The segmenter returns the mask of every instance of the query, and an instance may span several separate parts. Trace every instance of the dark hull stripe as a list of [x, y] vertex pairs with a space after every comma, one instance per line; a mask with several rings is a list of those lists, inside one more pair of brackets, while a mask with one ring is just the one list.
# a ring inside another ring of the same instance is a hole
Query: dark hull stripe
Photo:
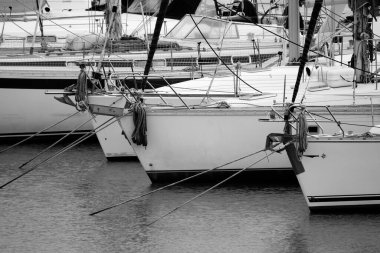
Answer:
[[308, 143], [325, 143], [332, 144], [337, 143], [339, 144], [343, 142], [346, 143], [361, 143], [376, 142], [380, 142], [380, 141], [378, 138], [374, 137], [365, 137], [357, 136], [349, 137], [351, 136], [347, 136], [343, 139], [343, 138], [338, 139], [340, 140], [333, 140], [335, 139], [329, 140], [312, 140]]
[[[266, 183], [264, 182], [273, 183], [277, 182], [286, 183], [290, 183], [298, 185], [296, 178], [291, 168], [280, 168], [276, 169], [270, 169], [254, 170], [254, 169], [245, 171], [232, 179], [231, 181], [237, 181], [261, 183]], [[198, 174], [202, 171], [196, 170], [198, 171], [147, 171], [147, 173], [152, 182], [172, 182], [180, 180], [196, 174]], [[211, 171], [202, 175], [189, 180], [189, 182], [205, 182], [220, 181], [235, 173], [240, 170], [236, 169], [237, 170], [219, 170]]]
[[37, 67], [35, 66], [42, 67], [66, 67], [66, 61], [42, 61], [30, 62], [26, 61], [20, 62], [22, 61], [12, 62], [1, 62], [0, 60], [0, 66], [30, 66]]
[[[73, 79], [33, 79], [11, 78], [0, 78], [0, 89], [43, 89], [62, 89], [73, 84], [77, 82], [76, 77]], [[155, 79], [150, 77], [149, 81], [155, 88], [165, 86], [167, 83], [160, 78]], [[172, 84], [189, 80], [192, 79], [188, 76], [183, 76], [185, 77], [167, 78], [166, 77], [166, 81]], [[134, 80], [126, 80], [127, 86], [131, 88], [135, 86]], [[140, 87], [141, 80], [136, 80], [138, 87]], [[145, 88], [149, 89], [148, 87]]]
[[307, 197], [309, 201], [309, 202], [313, 203], [324, 202], [338, 202], [357, 201], [363, 201], [380, 200], [380, 195], [378, 194], [374, 194], [372, 195], [359, 195], [339, 196], [309, 196]]
[[309, 207], [309, 210], [313, 213], [317, 214], [321, 213], [325, 213], [329, 214], [334, 213], [349, 213], [349, 214], [361, 212], [366, 213], [371, 212], [375, 212], [377, 215], [380, 211], [380, 204], [365, 204], [361, 205], [359, 204], [357, 205], [349, 205], [329, 206], [317, 206]]
[[[157, 61], [166, 61], [166, 67], [187, 66], [195, 66], [195, 64], [206, 65], [212, 65], [220, 63], [218, 57], [202, 57], [202, 55], [199, 59], [192, 57], [178, 57], [161, 59], [157, 59]], [[78, 65], [78, 61], [65, 60], [47, 61], [29, 61], [22, 59], [25, 61], [0, 61], [0, 66], [23, 66], [56, 67], [66, 67], [67, 63]], [[261, 54], [260, 57], [257, 55], [235, 56], [229, 55], [220, 57], [224, 63], [230, 65], [239, 61], [242, 63], [249, 63], [250, 59], [254, 63], [259, 61], [261, 59], [267, 59], [277, 55], [275, 54]], [[131, 68], [133, 65], [133, 61], [135, 64], [145, 64], [145, 60], [134, 60], [117, 60], [105, 61], [101, 64], [105, 67], [120, 67]], [[92, 61], [91, 64], [93, 64], [97, 61]]]

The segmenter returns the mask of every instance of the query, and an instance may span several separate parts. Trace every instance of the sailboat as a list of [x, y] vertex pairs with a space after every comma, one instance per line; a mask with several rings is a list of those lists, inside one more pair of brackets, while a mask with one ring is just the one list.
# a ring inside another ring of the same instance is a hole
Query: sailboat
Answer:
[[[336, 136], [325, 133], [321, 135], [307, 134], [305, 122], [303, 115], [309, 109], [303, 105], [291, 105], [288, 109], [288, 114], [293, 112], [299, 115], [296, 119], [299, 131], [294, 135], [289, 127], [291, 119], [287, 119], [284, 134], [280, 135], [273, 134], [268, 136], [269, 147], [279, 139], [284, 144], [281, 150], [285, 149], [297, 178], [310, 211], [362, 208], [378, 208], [380, 204], [380, 186], [378, 182], [380, 175], [379, 165], [380, 161], [380, 126], [376, 125], [365, 131], [355, 133], [349, 132], [341, 136]], [[363, 36], [366, 31], [360, 30], [360, 27], [367, 27], [368, 18], [369, 14], [374, 18], [378, 15], [379, 5], [371, 1], [350, 1], [350, 7], [353, 11], [358, 25], [354, 27], [355, 49], [355, 72], [357, 72], [357, 82], [367, 79], [366, 52], [361, 49], [367, 45], [367, 39]], [[364, 107], [362, 113], [380, 109], [377, 107]], [[340, 127], [340, 122], [335, 120], [336, 124]]]
[[331, 134], [313, 135], [307, 137], [307, 147], [305, 151], [301, 153], [294, 147], [299, 142], [295, 141], [286, 148], [286, 152], [291, 162], [298, 181], [307, 204], [311, 211], [316, 211], [338, 209], [379, 207], [380, 203], [380, 187], [377, 180], [380, 175], [379, 168], [380, 159], [379, 156], [380, 136], [379, 132], [380, 126], [374, 126], [366, 132], [350, 133], [343, 136], [335, 136]]
[[[45, 136], [60, 135], [69, 132], [75, 127], [90, 119], [86, 114], [77, 114], [70, 116], [75, 113], [75, 110], [69, 109], [65, 106], [54, 102], [54, 98], [45, 96], [44, 93], [46, 88], [60, 85], [60, 80], [65, 79], [75, 82], [78, 71], [77, 68], [64, 72], [57, 65], [48, 71], [45, 66], [38, 67], [38, 61], [28, 67], [27, 61], [23, 62], [23, 58], [18, 55], [11, 59], [5, 57], [1, 57], [0, 70], [0, 101], [1, 110], [0, 115], [1, 119], [0, 124], [0, 137], [11, 137], [30, 136], [50, 126], [53, 126], [46, 131], [40, 134]], [[37, 27], [41, 27], [39, 35], [50, 35], [48, 34], [43, 34], [42, 21], [37, 13], [41, 13], [44, 9], [49, 10], [49, 5], [48, 1], [40, 0], [27, 1], [23, 0], [17, 1], [6, 0], [1, 2], [0, 6], [4, 22], [2, 28], [1, 52], [7, 51], [2, 46], [6, 47], [9, 39], [6, 35], [10, 32], [13, 34], [12, 28], [15, 21], [13, 20], [6, 23], [9, 19], [32, 19], [31, 23], [35, 32], [31, 29], [28, 43], [33, 44], [36, 48], [42, 37], [37, 34]], [[91, 124], [88, 123], [76, 131], [80, 133], [86, 132], [91, 129]], [[30, 54], [29, 59], [35, 59], [40, 57]], [[62, 120], [64, 117], [66, 120], [54, 126], [52, 125]], [[55, 79], [56, 81], [53, 85], [48, 83]], [[51, 36], [46, 36], [47, 41]], [[62, 78], [57, 80], [57, 75]]]
[[[135, 128], [136, 119], [132, 115], [132, 111], [128, 109], [121, 113], [118, 120], [122, 128], [125, 137], [132, 146], [144, 168], [152, 181], [168, 180], [213, 169], [223, 164], [226, 166], [210, 171], [215, 174], [230, 174], [253, 163], [245, 172], [256, 172], [291, 171], [291, 164], [285, 155], [275, 153], [259, 164], [254, 164], [258, 157], [244, 155], [263, 151], [263, 145], [259, 140], [270, 133], [282, 131], [282, 122], [276, 115], [281, 114], [290, 98], [288, 91], [292, 89], [282, 83], [293, 82], [299, 68], [295, 66], [275, 67], [268, 72], [256, 73], [252, 75], [259, 85], [255, 85], [256, 93], [238, 95], [234, 98], [189, 108], [155, 106], [153, 105], [145, 107], [146, 113], [146, 132]], [[347, 68], [336, 67], [327, 71], [328, 67], [315, 68], [310, 78], [316, 78], [314, 85], [309, 87], [306, 81], [302, 92], [307, 93], [306, 100], [311, 105], [313, 114], [309, 118], [309, 122], [315, 122], [315, 115], [322, 116], [328, 125], [322, 129], [318, 122], [309, 125], [308, 131], [312, 133], [333, 132], [341, 136], [345, 130], [356, 132], [368, 130], [373, 123], [379, 121], [379, 111], [377, 106], [371, 106], [371, 98], [375, 105], [379, 100], [379, 93], [376, 89], [374, 84], [358, 85], [353, 96], [352, 82], [346, 82], [354, 75], [351, 71], [351, 77], [342, 78], [342, 73], [347, 72]], [[129, 108], [126, 101], [111, 95], [102, 98], [94, 96], [89, 96], [89, 101], [94, 113], [100, 113], [107, 114], [110, 110], [102, 108]], [[356, 124], [347, 126], [342, 132], [325, 111], [326, 97], [331, 100], [331, 109], [341, 122], [348, 122], [355, 121]], [[146, 145], [139, 145], [133, 142], [132, 136], [136, 136], [136, 132], [141, 134], [140, 139], [146, 138]], [[281, 73], [285, 77], [281, 83], [275, 78], [269, 87], [271, 78]], [[318, 80], [322, 75], [324, 80]], [[327, 72], [331, 73], [326, 77]], [[261, 79], [256, 78], [261, 75]]]

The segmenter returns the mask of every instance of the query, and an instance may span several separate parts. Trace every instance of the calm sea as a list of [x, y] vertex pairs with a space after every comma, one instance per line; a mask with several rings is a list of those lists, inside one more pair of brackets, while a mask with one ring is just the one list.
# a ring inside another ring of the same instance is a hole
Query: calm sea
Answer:
[[[148, 224], [198, 194], [208, 189], [213, 184], [185, 184], [167, 189], [94, 216], [89, 216], [89, 213], [152, 190], [162, 185], [152, 185], [139, 163], [135, 161], [107, 162], [97, 142], [93, 141], [80, 145], [37, 168], [0, 191], [0, 252], [55, 252], [236, 252], [380, 252], [380, 214], [328, 214], [310, 215], [298, 185], [290, 184], [225, 184], [188, 204], [150, 226]], [[50, 144], [50, 142], [24, 144], [0, 155], [0, 185], [26, 170], [17, 167], [30, 159]], [[50, 155], [62, 148], [63, 144], [51, 150]], [[26, 169], [39, 162], [34, 160]], [[0, 144], [0, 149], [6, 148], [6, 144]]]

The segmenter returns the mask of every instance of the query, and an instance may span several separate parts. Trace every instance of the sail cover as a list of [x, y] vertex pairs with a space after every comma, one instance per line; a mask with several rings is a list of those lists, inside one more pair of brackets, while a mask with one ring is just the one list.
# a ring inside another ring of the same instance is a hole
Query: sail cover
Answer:
[[[110, 25], [111, 25], [110, 30], [110, 39], [117, 40], [121, 39], [122, 34], [121, 13], [121, 8], [120, 1], [118, 0], [109, 0], [107, 3], [107, 7], [105, 13], [107, 28], [108, 30]], [[117, 11], [112, 16], [112, 10], [115, 5], [117, 7]]]
[[168, 7], [166, 14], [166, 18], [179, 19], [180, 19], [187, 14], [194, 14], [198, 6], [202, 0], [172, 0]]
[[[200, 3], [205, 1], [199, 0], [170, 0], [167, 9], [165, 17], [167, 18], [180, 19], [187, 14], [194, 14], [196, 11]], [[141, 14], [141, 4], [143, 7], [144, 13], [149, 15], [150, 14], [158, 13], [159, 8], [162, 0], [136, 0], [131, 4], [130, 4], [127, 10], [131, 13]], [[215, 8], [213, 4], [214, 15], [215, 17]]]
[[[10, 12], [10, 8], [12, 13], [17, 13], [34, 12], [38, 10], [37, 4], [37, 0], [1, 0], [0, 3], [0, 12], [3, 14], [7, 14]], [[42, 7], [47, 4], [47, 0], [38, 0]]]

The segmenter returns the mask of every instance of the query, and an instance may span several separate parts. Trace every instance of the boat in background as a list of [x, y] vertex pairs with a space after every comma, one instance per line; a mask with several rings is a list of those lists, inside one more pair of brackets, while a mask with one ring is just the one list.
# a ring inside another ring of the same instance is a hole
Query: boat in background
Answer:
[[[0, 128], [0, 136], [27, 135], [32, 132], [40, 130], [51, 123], [51, 121], [44, 122], [40, 121], [32, 124], [23, 124], [19, 121], [26, 122], [31, 119], [35, 119], [35, 112], [41, 111], [38, 106], [34, 107], [34, 101], [51, 101], [51, 99], [43, 98], [45, 94], [44, 89], [53, 92], [57, 92], [76, 82], [78, 67], [81, 62], [87, 66], [88, 76], [92, 76], [93, 70], [101, 63], [102, 67], [100, 74], [104, 80], [111, 73], [116, 73], [120, 78], [124, 76], [127, 86], [135, 88], [141, 88], [140, 79], [135, 78], [135, 74], [143, 71], [147, 61], [145, 47], [143, 51], [135, 49], [128, 52], [113, 54], [105, 57], [98, 53], [94, 54], [84, 51], [48, 52], [44, 55], [35, 55], [24, 58], [19, 56], [0, 59], [0, 87], [1, 91], [0, 100], [9, 102], [6, 96], [18, 97], [24, 101], [28, 101], [30, 112], [23, 112], [19, 110], [11, 110], [5, 113], [10, 118], [18, 118], [18, 121], [5, 121]], [[175, 47], [167, 48], [159, 48], [152, 62], [153, 70], [149, 79], [154, 88], [169, 84], [195, 79], [214, 71], [215, 66], [221, 63], [212, 51], [195, 50], [181, 47], [182, 51]], [[277, 55], [279, 49], [283, 48], [283, 42], [277, 42], [278, 48], [262, 48], [260, 52], [249, 49], [226, 49], [220, 48], [220, 57], [228, 67], [238, 62], [242, 62], [245, 66], [255, 69], [266, 64], [277, 64], [278, 59], [265, 62], [265, 50], [270, 50], [270, 55]], [[219, 28], [227, 26], [235, 30], [242, 25], [210, 18], [197, 17], [198, 21], [216, 21], [224, 25]], [[56, 120], [55, 114], [62, 118], [70, 114], [63, 107], [62, 110], [50, 112]], [[20, 124], [25, 126], [33, 124], [37, 126], [28, 131], [23, 127], [16, 128], [12, 126]], [[71, 131], [71, 129], [63, 128], [53, 132]], [[40, 95], [29, 101], [32, 89], [34, 96]], [[46, 109], [51, 108], [48, 103], [43, 105]], [[23, 118], [23, 115], [31, 115], [31, 118]], [[270, 26], [277, 31], [278, 27]], [[247, 38], [248, 44], [253, 43]], [[231, 41], [237, 41], [234, 36]], [[248, 28], [251, 25], [243, 25]], [[169, 44], [175, 46], [174, 42]], [[166, 79], [164, 83], [162, 76]], [[19, 71], [22, 66], [23, 71]], [[50, 113], [46, 111], [46, 116]]]

